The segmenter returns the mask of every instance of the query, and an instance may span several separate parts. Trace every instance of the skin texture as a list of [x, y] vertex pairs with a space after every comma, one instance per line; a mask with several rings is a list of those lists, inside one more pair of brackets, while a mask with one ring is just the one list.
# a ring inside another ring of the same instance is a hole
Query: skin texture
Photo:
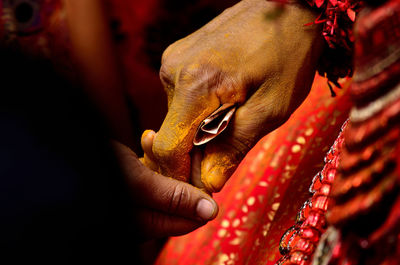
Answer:
[[[136, 213], [134, 222], [140, 227], [141, 235], [144, 239], [149, 239], [170, 236], [176, 236], [188, 233], [203, 225], [208, 221], [214, 219], [218, 212], [218, 207], [216, 203], [209, 195], [189, 184], [157, 174], [142, 164], [132, 150], [126, 146], [118, 142], [113, 142], [113, 146], [120, 165], [129, 186], [132, 191], [132, 195], [136, 208], [132, 210]], [[213, 209], [210, 214], [203, 215], [199, 214], [199, 203], [203, 200], [208, 201]]]
[[[168, 96], [168, 113], [158, 133], [146, 133], [142, 138], [142, 145], [146, 154], [145, 164], [165, 175], [192, 183], [208, 192], [216, 192], [220, 190], [236, 168], [244, 156], [256, 143], [260, 138], [283, 124], [305, 98], [309, 92], [323, 45], [319, 27], [303, 25], [316, 19], [316, 14], [303, 6], [292, 4], [283, 6], [279, 4], [263, 0], [245, 0], [228, 9], [201, 29], [169, 46], [163, 54], [160, 77]], [[224, 103], [235, 103], [238, 108], [226, 131], [218, 137], [205, 145], [202, 149], [194, 148], [192, 142], [197, 128], [203, 120]]]

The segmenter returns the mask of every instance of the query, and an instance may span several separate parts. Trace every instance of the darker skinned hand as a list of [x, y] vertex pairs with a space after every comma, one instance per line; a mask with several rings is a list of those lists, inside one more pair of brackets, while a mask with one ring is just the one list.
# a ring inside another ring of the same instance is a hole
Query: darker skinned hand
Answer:
[[113, 142], [113, 146], [124, 175], [130, 188], [134, 203], [137, 208], [135, 214], [135, 220], [143, 238], [148, 239], [170, 236], [176, 236], [188, 233], [205, 224], [210, 220], [214, 219], [218, 212], [218, 207], [215, 201], [208, 195], [197, 188], [187, 183], [182, 182], [175, 179], [166, 177], [156, 173], [143, 165], [132, 150], [118, 142]]

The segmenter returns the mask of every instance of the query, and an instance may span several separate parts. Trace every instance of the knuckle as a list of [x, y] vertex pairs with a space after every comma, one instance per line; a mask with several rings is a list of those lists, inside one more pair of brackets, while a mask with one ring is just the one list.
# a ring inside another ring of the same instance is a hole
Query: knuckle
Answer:
[[163, 63], [161, 66], [159, 74], [161, 82], [166, 89], [169, 90], [174, 87], [174, 84], [173, 79], [174, 81], [173, 74], [171, 68], [167, 63]]
[[166, 63], [168, 59], [169, 60], [171, 58], [170, 54], [172, 53], [175, 48], [176, 44], [176, 42], [172, 44], [167, 47], [164, 51], [162, 55], [162, 56], [161, 60], [162, 64]]
[[180, 72], [177, 80], [182, 87], [186, 87], [186, 89], [190, 89], [198, 95], [203, 94], [209, 94], [216, 93], [216, 89], [224, 82], [225, 76], [222, 72], [220, 67], [214, 65], [208, 62], [202, 62], [199, 60], [190, 64], [184, 65]]
[[161, 59], [161, 63], [163, 64], [167, 62], [172, 62], [177, 60], [180, 61], [182, 57], [177, 55], [180, 55], [182, 51], [186, 50], [186, 48], [191, 47], [190, 42], [187, 41], [187, 38], [183, 38], [174, 42], [167, 47], [163, 52]]
[[168, 212], [174, 214], [174, 213], [178, 213], [181, 209], [185, 209], [188, 208], [190, 199], [190, 194], [188, 188], [184, 185], [179, 184], [174, 187], [174, 188], [171, 193], [170, 198], [170, 202], [168, 208]]
[[216, 94], [219, 99], [224, 102], [232, 102], [240, 104], [244, 103], [247, 97], [248, 91], [250, 90], [246, 84], [245, 84], [239, 79], [235, 77], [231, 74], [223, 73], [225, 74], [221, 74], [218, 83], [216, 87]]
[[166, 89], [169, 90], [174, 87], [175, 74], [176, 70], [178, 67], [182, 62], [182, 56], [175, 56], [176, 50], [176, 46], [179, 41], [172, 44], [165, 49], [162, 55], [161, 62], [161, 67], [159, 73], [159, 74], [161, 81]]

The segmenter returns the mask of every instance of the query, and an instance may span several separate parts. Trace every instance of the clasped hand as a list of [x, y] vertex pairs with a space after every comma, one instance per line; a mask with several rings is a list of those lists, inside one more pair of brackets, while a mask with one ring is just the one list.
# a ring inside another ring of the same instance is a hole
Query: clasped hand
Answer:
[[[274, 2], [262, 0], [245, 0], [230, 8], [199, 30], [167, 48], [163, 55], [160, 76], [168, 97], [168, 113], [158, 133], [146, 132], [142, 137], [142, 143], [145, 153], [144, 163], [164, 175], [191, 183], [210, 193], [219, 191], [231, 175], [245, 155], [256, 143], [260, 138], [280, 126], [304, 100], [310, 89], [323, 44], [318, 26], [303, 26], [307, 23], [314, 21], [317, 15], [302, 5], [292, 4], [283, 6]], [[200, 149], [193, 148], [193, 138], [200, 123], [222, 105], [227, 103], [235, 104], [238, 108], [228, 127], [223, 133]]]

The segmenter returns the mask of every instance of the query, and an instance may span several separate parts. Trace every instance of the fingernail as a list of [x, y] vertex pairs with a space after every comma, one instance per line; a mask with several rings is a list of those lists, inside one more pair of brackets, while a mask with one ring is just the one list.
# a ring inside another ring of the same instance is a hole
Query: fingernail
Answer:
[[[144, 140], [152, 140], [151, 138], [154, 138], [155, 132], [151, 130], [145, 130], [142, 134], [141, 138], [142, 142]], [[150, 135], [150, 138], [151, 139], [146, 139], [149, 138]]]
[[208, 200], [206, 199], [201, 199], [198, 203], [196, 208], [197, 214], [201, 219], [205, 220], [209, 220], [213, 216], [215, 209], [214, 205]]

